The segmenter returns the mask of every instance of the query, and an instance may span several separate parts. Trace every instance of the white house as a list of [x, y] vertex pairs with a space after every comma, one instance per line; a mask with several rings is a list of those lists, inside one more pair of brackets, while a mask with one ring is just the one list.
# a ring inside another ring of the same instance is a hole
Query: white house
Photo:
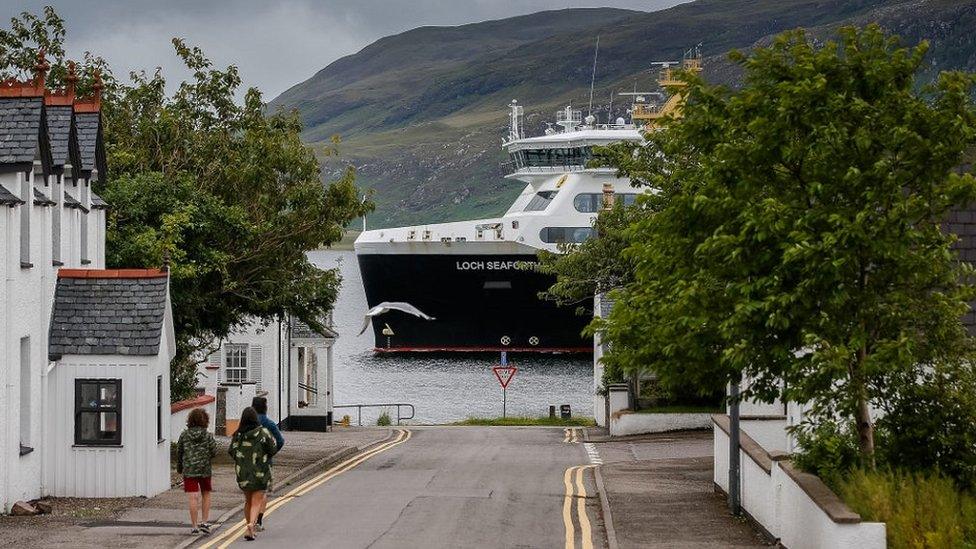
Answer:
[[67, 89], [53, 92], [45, 89], [46, 63], [40, 57], [34, 79], [26, 82], [10, 81], [0, 82], [0, 415], [5, 418], [0, 430], [0, 513], [9, 509], [13, 503], [55, 493], [43, 481], [48, 466], [52, 411], [64, 409], [64, 401], [51, 400], [44, 388], [53, 369], [49, 356], [49, 333], [59, 268], [104, 268], [105, 203], [89, 190], [106, 173], [104, 147], [101, 138], [100, 93], [97, 87], [91, 98], [75, 98], [73, 71], [69, 72]]
[[42, 485], [46, 495], [88, 497], [152, 496], [170, 488], [170, 363], [175, 353], [175, 341], [168, 287], [168, 272], [143, 269], [116, 270], [62, 269], [59, 273], [50, 330], [49, 359], [42, 381], [47, 402], [60, 404], [45, 413]]
[[337, 336], [331, 325], [331, 318], [323, 320], [325, 328], [318, 332], [293, 317], [266, 323], [255, 319], [242, 329], [230, 335], [199, 369], [198, 388], [207, 394], [221, 394], [228, 432], [232, 432], [243, 408], [250, 406], [253, 396], [260, 395], [268, 398], [268, 416], [285, 428], [296, 430], [325, 430], [332, 422], [333, 391], [332, 386], [333, 345]]

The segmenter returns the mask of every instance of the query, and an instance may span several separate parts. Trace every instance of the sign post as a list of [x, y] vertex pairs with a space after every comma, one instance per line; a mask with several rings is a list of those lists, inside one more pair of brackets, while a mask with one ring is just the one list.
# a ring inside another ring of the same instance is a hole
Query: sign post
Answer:
[[507, 353], [503, 351], [501, 354], [501, 365], [492, 368], [493, 372], [501, 385], [503, 390], [503, 418], [507, 417], [507, 387], [517, 371], [517, 368], [513, 366], [508, 366]]

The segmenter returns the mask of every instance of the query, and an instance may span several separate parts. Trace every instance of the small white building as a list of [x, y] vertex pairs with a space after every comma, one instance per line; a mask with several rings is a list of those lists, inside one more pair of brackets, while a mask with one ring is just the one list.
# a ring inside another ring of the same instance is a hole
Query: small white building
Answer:
[[250, 406], [253, 396], [265, 396], [268, 400], [268, 416], [286, 429], [323, 431], [332, 424], [333, 393], [332, 386], [333, 345], [338, 334], [331, 328], [331, 318], [323, 320], [324, 329], [318, 332], [294, 318], [266, 322], [255, 320], [226, 338], [199, 368], [198, 387], [206, 394], [220, 394], [224, 404], [218, 403], [218, 414], [224, 414], [228, 432], [232, 432], [243, 408]]
[[84, 497], [152, 496], [170, 488], [170, 363], [176, 351], [167, 272], [141, 269], [121, 270], [62, 269], [59, 273], [50, 330], [50, 363], [42, 377], [47, 402], [62, 404], [45, 414], [42, 483], [46, 495]]

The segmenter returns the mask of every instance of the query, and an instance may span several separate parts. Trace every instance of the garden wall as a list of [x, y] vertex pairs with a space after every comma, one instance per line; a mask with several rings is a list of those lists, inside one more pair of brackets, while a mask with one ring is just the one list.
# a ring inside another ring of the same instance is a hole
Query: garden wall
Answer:
[[[855, 547], [859, 549], [885, 549], [885, 523], [862, 522], [861, 517], [852, 511], [816, 476], [796, 470], [785, 453], [766, 450], [743, 429], [740, 436], [740, 481], [743, 511], [786, 549], [830, 549], [842, 547]], [[725, 415], [712, 415], [714, 443], [714, 482], [716, 487], [727, 493], [729, 480], [729, 418]]]

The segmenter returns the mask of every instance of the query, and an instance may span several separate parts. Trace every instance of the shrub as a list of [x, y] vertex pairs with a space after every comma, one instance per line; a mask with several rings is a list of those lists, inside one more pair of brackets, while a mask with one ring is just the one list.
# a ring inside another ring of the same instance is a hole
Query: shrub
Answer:
[[377, 426], [390, 426], [392, 422], [389, 414], [385, 409], [379, 416], [377, 420]]
[[893, 469], [919, 471], [939, 471], [953, 479], [964, 488], [976, 491], [976, 377], [970, 364], [941, 365], [927, 370], [922, 375], [898, 384], [883, 415], [877, 420], [879, 461]]
[[859, 456], [856, 431], [850, 426], [831, 420], [825, 420], [814, 426], [805, 425], [793, 431], [802, 450], [794, 456], [795, 463], [802, 469], [817, 475], [829, 485], [834, 487], [853, 469], [859, 464]]
[[860, 514], [864, 520], [885, 522], [888, 546], [893, 549], [908, 548], [930, 549], [953, 548], [976, 549], [976, 498], [970, 493], [959, 489], [952, 479], [938, 473], [922, 474], [911, 474], [892, 472], [870, 472], [863, 470], [856, 470], [838, 484], [838, 493], [851, 509]]

